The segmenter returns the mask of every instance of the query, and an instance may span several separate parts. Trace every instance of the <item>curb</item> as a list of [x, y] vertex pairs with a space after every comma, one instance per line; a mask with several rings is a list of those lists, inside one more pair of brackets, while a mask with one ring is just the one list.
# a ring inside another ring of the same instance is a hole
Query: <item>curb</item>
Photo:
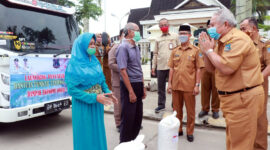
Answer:
[[[223, 127], [222, 125], [216, 125], [212, 122], [211, 121], [215, 120], [219, 120], [219, 122], [225, 122], [224, 118], [222, 119], [212, 119], [210, 116], [208, 119], [208, 117], [200, 119], [197, 117], [196, 116], [195, 122], [195, 126], [198, 127], [203, 127], [215, 129], [226, 129], [226, 125], [224, 123]], [[158, 113], [160, 114], [155, 114], [153, 110], [149, 110], [143, 110], [143, 119], [145, 119], [154, 121], [158, 121], [173, 113], [170, 111], [165, 111]], [[104, 109], [104, 113], [111, 114], [115, 113], [114, 112], [113, 109], [113, 106], [105, 106]], [[183, 119], [183, 124], [186, 125], [186, 114], [184, 114]], [[268, 128], [268, 136], [270, 136], [270, 124]]]

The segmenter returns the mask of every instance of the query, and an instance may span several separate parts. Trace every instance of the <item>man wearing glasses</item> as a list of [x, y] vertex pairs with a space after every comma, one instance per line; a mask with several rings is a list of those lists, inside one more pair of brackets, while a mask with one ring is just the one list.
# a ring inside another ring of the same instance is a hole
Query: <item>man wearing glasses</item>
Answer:
[[152, 66], [152, 70], [151, 72], [153, 76], [157, 76], [156, 75], [155, 71], [157, 70], [158, 90], [158, 106], [155, 110], [155, 113], [159, 113], [161, 111], [165, 109], [166, 97], [165, 86], [166, 88], [166, 79], [167, 79], [169, 75], [169, 71], [168, 62], [171, 52], [175, 47], [179, 45], [178, 36], [175, 34], [170, 34], [169, 31], [169, 24], [167, 19], [164, 18], [159, 21], [159, 25], [161, 32], [162, 30], [162, 35], [156, 39], [155, 44], [155, 46], [153, 54]]

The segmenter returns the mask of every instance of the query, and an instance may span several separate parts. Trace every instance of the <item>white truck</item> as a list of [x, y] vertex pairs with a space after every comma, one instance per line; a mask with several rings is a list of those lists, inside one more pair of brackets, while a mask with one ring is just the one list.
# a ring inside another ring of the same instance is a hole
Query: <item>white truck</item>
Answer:
[[79, 33], [77, 24], [73, 16], [74, 9], [61, 6], [36, 0], [1, 0], [0, 3], [0, 86], [0, 122], [5, 123], [14, 122], [49, 114], [56, 114], [70, 107], [72, 99], [68, 96], [64, 81], [64, 76], [65, 68], [69, 58], [73, 42]]

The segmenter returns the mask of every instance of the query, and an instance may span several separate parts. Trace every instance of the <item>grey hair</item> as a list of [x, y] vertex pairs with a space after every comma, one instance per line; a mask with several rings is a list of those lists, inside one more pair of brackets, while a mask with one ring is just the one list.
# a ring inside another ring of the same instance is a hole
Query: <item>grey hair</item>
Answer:
[[126, 24], [123, 30], [125, 38], [128, 34], [128, 30], [134, 30], [135, 29], [135, 25], [134, 27], [135, 23], [130, 22]]
[[235, 17], [231, 11], [226, 8], [224, 8], [219, 10], [213, 15], [216, 16], [217, 16], [217, 21], [222, 24], [227, 21], [228, 22], [230, 26], [235, 27], [236, 27], [237, 23], [236, 19], [235, 18]]

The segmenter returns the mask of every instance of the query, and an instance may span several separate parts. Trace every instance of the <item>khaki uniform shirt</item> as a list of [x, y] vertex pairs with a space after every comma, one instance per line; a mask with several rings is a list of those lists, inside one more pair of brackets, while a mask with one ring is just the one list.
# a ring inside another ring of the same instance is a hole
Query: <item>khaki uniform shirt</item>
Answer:
[[111, 78], [112, 86], [115, 87], [120, 87], [120, 74], [116, 59], [116, 53], [119, 46], [119, 44], [114, 44], [114, 45], [109, 52], [108, 56], [109, 58], [109, 66], [111, 70]]
[[192, 45], [192, 44], [188, 44], [190, 45], [185, 49], [182, 48], [181, 45], [175, 48], [172, 52], [169, 60], [168, 65], [171, 69], [172, 67], [174, 71], [172, 79], [172, 90], [176, 90], [192, 92], [194, 89], [196, 81], [196, 73], [197, 69], [204, 67], [203, 56], [198, 47]]
[[230, 31], [218, 41], [218, 45], [215, 50], [222, 58], [221, 63], [231, 68], [236, 72], [230, 75], [223, 75], [217, 68], [215, 71], [216, 86], [218, 90], [228, 92], [240, 90], [244, 88], [251, 87], [262, 84], [263, 80], [258, 52], [252, 40], [243, 32], [235, 28]]
[[261, 65], [261, 71], [263, 71], [266, 67], [266, 66], [270, 64], [270, 41], [266, 41], [268, 40], [262, 38], [259, 36], [258, 35], [257, 39], [256, 39], [253, 41], [255, 45], [258, 49], [259, 50], [259, 54]]
[[153, 68], [159, 70], [169, 70], [168, 63], [169, 58], [172, 50], [179, 45], [178, 35], [174, 34], [170, 34], [166, 35], [163, 35], [157, 38], [155, 42], [155, 46], [153, 54], [152, 67]]

